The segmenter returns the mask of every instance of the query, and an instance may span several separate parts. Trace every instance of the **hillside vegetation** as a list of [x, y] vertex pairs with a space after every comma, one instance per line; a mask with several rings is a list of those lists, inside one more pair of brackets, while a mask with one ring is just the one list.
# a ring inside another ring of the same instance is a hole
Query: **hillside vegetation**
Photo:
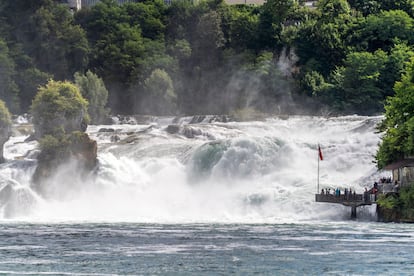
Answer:
[[[87, 82], [81, 78], [88, 72], [103, 80], [108, 96], [108, 106], [116, 113], [169, 114], [228, 113], [247, 108], [272, 113], [319, 112], [323, 110], [336, 114], [356, 113], [361, 114], [375, 114], [383, 112], [386, 97], [394, 95], [393, 87], [406, 70], [406, 64], [413, 55], [414, 32], [413, 3], [409, 0], [390, 1], [334, 0], [320, 0], [313, 10], [294, 0], [269, 0], [263, 6], [229, 5], [220, 0], [198, 1], [175, 0], [169, 7], [160, 0], [149, 0], [121, 5], [111, 0], [104, 0], [92, 7], [72, 14], [67, 7], [51, 0], [16, 0], [3, 2], [0, 6], [0, 96], [12, 112], [27, 112], [39, 86], [45, 85], [50, 79], [74, 81], [77, 72], [77, 80], [84, 88]], [[104, 113], [101, 101], [99, 109], [92, 117], [101, 122]]]

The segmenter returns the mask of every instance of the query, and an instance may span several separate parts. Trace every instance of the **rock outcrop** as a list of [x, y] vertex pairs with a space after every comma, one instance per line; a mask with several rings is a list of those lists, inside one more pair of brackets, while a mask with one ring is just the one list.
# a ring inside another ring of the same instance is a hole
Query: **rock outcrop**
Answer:
[[6, 106], [4, 102], [0, 100], [0, 163], [3, 163], [4, 161], [3, 151], [4, 145], [7, 142], [11, 135], [11, 115]]
[[87, 175], [97, 167], [97, 144], [95, 140], [90, 139], [86, 133], [80, 132], [73, 132], [67, 141], [48, 141], [51, 145], [44, 146], [38, 157], [38, 165], [32, 179], [35, 184], [41, 189], [42, 180], [46, 179], [53, 175], [59, 167], [69, 163], [76, 164], [72, 169], [77, 174], [83, 176]]
[[31, 108], [33, 116], [33, 123], [35, 132], [34, 138], [38, 140], [40, 145], [40, 152], [38, 156], [38, 164], [32, 180], [38, 189], [42, 190], [42, 184], [50, 177], [57, 173], [58, 169], [67, 164], [72, 164], [71, 169], [67, 176], [72, 180], [72, 176], [87, 175], [97, 166], [97, 143], [86, 134], [88, 116], [87, 111], [88, 102], [82, 96], [78, 88], [73, 84], [69, 82], [60, 82], [50, 81], [47, 85], [39, 88], [39, 92], [33, 101]]

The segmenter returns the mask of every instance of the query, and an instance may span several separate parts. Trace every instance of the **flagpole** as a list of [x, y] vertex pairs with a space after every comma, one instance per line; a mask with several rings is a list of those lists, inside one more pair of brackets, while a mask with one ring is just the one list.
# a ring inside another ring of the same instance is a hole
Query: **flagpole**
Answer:
[[319, 151], [320, 147], [319, 149], [319, 143], [318, 146], [318, 150], [317, 159], [318, 159], [317, 166], [317, 195], [319, 192], [319, 166], [320, 158]]

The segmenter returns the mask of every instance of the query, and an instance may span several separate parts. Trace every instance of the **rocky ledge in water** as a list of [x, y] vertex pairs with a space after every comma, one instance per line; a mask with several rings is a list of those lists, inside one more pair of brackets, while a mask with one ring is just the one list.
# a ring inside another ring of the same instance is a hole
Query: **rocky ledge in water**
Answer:
[[45, 138], [42, 143], [50, 143], [46, 146], [44, 145], [38, 157], [38, 164], [32, 179], [37, 189], [43, 190], [42, 184], [44, 181], [54, 175], [60, 167], [69, 163], [74, 164], [69, 173], [68, 171], [69, 177], [74, 176], [69, 174], [74, 173], [81, 176], [86, 176], [97, 167], [97, 142], [91, 139], [86, 133], [80, 132], [73, 132], [63, 141], [59, 141], [54, 137]]
[[223, 123], [231, 121], [230, 116], [226, 115], [203, 115], [181, 116], [162, 116], [140, 115], [117, 115], [112, 117], [112, 124], [122, 124], [137, 125], [144, 124], [142, 125], [151, 124], [163, 123], [172, 124], [180, 124], [184, 123], [193, 124], [204, 123], [223, 122]]
[[[96, 141], [90, 139], [86, 131], [89, 118], [87, 111], [88, 102], [82, 96], [78, 87], [69, 82], [61, 82], [51, 80], [44, 87], [40, 87], [38, 92], [32, 103], [31, 109], [33, 117], [34, 134], [34, 138], [39, 141], [40, 151], [38, 158], [38, 165], [32, 178], [35, 188], [43, 188], [52, 176], [60, 175], [52, 181], [59, 184], [68, 179], [71, 180], [77, 177], [89, 174], [97, 164], [97, 145]], [[63, 175], [61, 169], [65, 169]]]

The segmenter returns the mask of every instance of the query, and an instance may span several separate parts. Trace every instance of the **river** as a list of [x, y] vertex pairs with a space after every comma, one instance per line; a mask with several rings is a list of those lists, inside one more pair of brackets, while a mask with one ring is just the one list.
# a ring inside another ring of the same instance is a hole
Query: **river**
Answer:
[[387, 172], [377, 172], [373, 159], [381, 137], [374, 129], [382, 117], [347, 116], [330, 118], [303, 116], [273, 117], [253, 122], [227, 122], [217, 115], [204, 117], [124, 119], [113, 125], [87, 127], [89, 135], [98, 141], [99, 168], [89, 178], [79, 178], [70, 163], [61, 167], [54, 177], [48, 180], [43, 194], [39, 194], [30, 186], [30, 179], [36, 165], [36, 142], [24, 142], [27, 134], [20, 125], [15, 125], [14, 135], [5, 146], [6, 163], [0, 166], [0, 273], [8, 274], [89, 275], [206, 274], [340, 275], [414, 274], [413, 241], [414, 226], [410, 224], [384, 224], [376, 222], [375, 205], [358, 209], [358, 220], [350, 221], [350, 210], [346, 207], [313, 202], [317, 187], [318, 143], [325, 159], [319, 162], [320, 188], [350, 188], [360, 193]]

